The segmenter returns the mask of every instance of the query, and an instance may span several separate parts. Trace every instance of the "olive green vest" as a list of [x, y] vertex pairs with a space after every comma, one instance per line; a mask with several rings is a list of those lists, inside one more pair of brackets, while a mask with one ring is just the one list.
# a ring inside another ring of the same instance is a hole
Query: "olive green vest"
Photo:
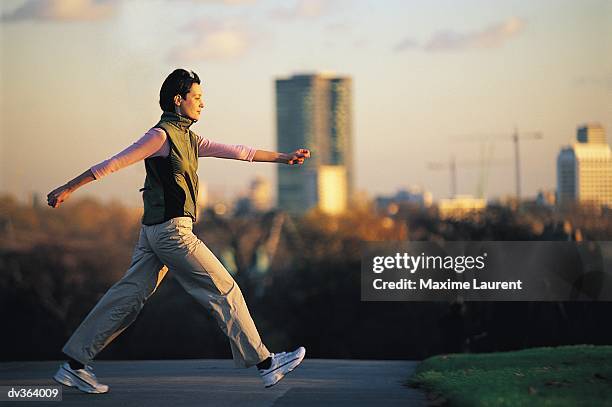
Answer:
[[198, 189], [198, 178], [197, 174], [198, 162], [198, 146], [196, 134], [188, 129], [194, 121], [186, 117], [170, 112], [164, 112], [160, 120], [154, 127], [163, 129], [166, 133], [170, 149], [168, 157], [154, 157], [145, 159], [146, 177], [143, 190], [144, 213], [142, 220], [143, 225], [151, 225], [161, 223], [176, 217], [190, 216], [195, 223], [196, 216]]

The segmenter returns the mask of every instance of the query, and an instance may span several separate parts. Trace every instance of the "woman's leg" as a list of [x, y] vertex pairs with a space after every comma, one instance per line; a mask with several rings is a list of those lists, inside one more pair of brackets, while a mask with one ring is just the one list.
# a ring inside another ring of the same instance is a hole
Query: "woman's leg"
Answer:
[[158, 225], [145, 226], [146, 233], [154, 251], [163, 263], [173, 270], [173, 276], [194, 299], [212, 312], [222, 330], [229, 338], [235, 364], [239, 367], [250, 367], [268, 358], [270, 353], [263, 343], [250, 314], [240, 289], [237, 284], [225, 268], [208, 248], [192, 232], [192, 219], [185, 217], [179, 217]]
[[103, 349], [134, 321], [142, 308], [145, 302], [161, 282], [168, 270], [160, 261], [152, 250], [143, 229], [141, 228], [138, 242], [134, 250], [131, 266], [123, 277], [109, 289], [87, 316], [72, 335], [63, 348], [65, 354], [86, 365]]

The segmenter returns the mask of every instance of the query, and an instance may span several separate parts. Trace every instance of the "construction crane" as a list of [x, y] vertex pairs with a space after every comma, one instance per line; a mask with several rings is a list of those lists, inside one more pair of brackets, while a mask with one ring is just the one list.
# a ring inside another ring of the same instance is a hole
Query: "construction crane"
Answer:
[[519, 132], [516, 126], [512, 134], [496, 134], [480, 136], [473, 135], [461, 136], [459, 138], [455, 138], [455, 141], [469, 141], [490, 142], [492, 143], [498, 140], [504, 141], [512, 141], [514, 145], [515, 176], [515, 190], [517, 202], [520, 202], [521, 198], [521, 181], [520, 158], [520, 151], [519, 140], [536, 139], [542, 139], [543, 137], [542, 133], [538, 131], [524, 132]]
[[487, 156], [484, 155], [484, 151], [481, 152], [481, 161], [462, 161], [458, 163], [457, 162], [454, 155], [452, 155], [447, 163], [443, 162], [428, 162], [426, 167], [430, 170], [448, 170], [450, 173], [450, 185], [451, 197], [455, 197], [457, 194], [457, 167], [471, 168], [480, 167], [480, 175], [476, 190], [476, 196], [483, 198], [487, 183], [488, 168], [492, 165], [505, 165], [509, 162], [501, 161], [491, 164], [492, 149], [491, 145]]
[[542, 139], [543, 137], [540, 132], [526, 132], [519, 134], [518, 130], [515, 126], [514, 132], [512, 135], [512, 140], [514, 144], [515, 156], [515, 172], [516, 194], [517, 203], [520, 203], [521, 197], [521, 179], [520, 164], [520, 160], [519, 139]]

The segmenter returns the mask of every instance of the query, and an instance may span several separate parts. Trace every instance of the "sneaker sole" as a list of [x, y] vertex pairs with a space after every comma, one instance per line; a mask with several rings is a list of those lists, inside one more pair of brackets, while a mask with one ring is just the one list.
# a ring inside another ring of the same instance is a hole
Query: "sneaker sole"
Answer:
[[[287, 371], [281, 374], [280, 377], [276, 376], [277, 378], [278, 379], [274, 381], [274, 383], [267, 385], [265, 385], [265, 388], [269, 388], [273, 386], [282, 380], [285, 376], [291, 372], [301, 363], [305, 356], [305, 352], [304, 350], [304, 354], [300, 357], [294, 359], [286, 363], [277, 369], [283, 368], [281, 367], [285, 366], [290, 365], [290, 366]], [[277, 375], [282, 372], [280, 372], [275, 375]], [[296, 362], [297, 360], [297, 363], [293, 363]]]
[[109, 391], [108, 390], [104, 391], [97, 390], [78, 376], [67, 370], [62, 366], [58, 372], [52, 378], [57, 382], [63, 385], [70, 387], [74, 387], [83, 392], [90, 394], [103, 394]]

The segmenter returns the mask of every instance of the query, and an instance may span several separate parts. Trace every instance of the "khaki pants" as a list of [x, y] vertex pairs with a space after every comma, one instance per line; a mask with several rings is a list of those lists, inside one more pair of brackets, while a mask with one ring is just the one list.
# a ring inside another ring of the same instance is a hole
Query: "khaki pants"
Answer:
[[237, 367], [250, 367], [266, 359], [270, 353], [262, 342], [237, 283], [210, 250], [192, 232], [192, 219], [188, 217], [178, 217], [157, 225], [142, 226], [138, 242], [134, 251], [131, 265], [125, 276], [109, 289], [73, 334], [63, 348], [63, 353], [86, 365], [106, 346], [134, 321], [147, 299], [155, 290], [164, 277], [168, 269], [172, 270], [174, 278], [200, 304], [212, 312], [222, 330], [229, 338], [234, 361]]

